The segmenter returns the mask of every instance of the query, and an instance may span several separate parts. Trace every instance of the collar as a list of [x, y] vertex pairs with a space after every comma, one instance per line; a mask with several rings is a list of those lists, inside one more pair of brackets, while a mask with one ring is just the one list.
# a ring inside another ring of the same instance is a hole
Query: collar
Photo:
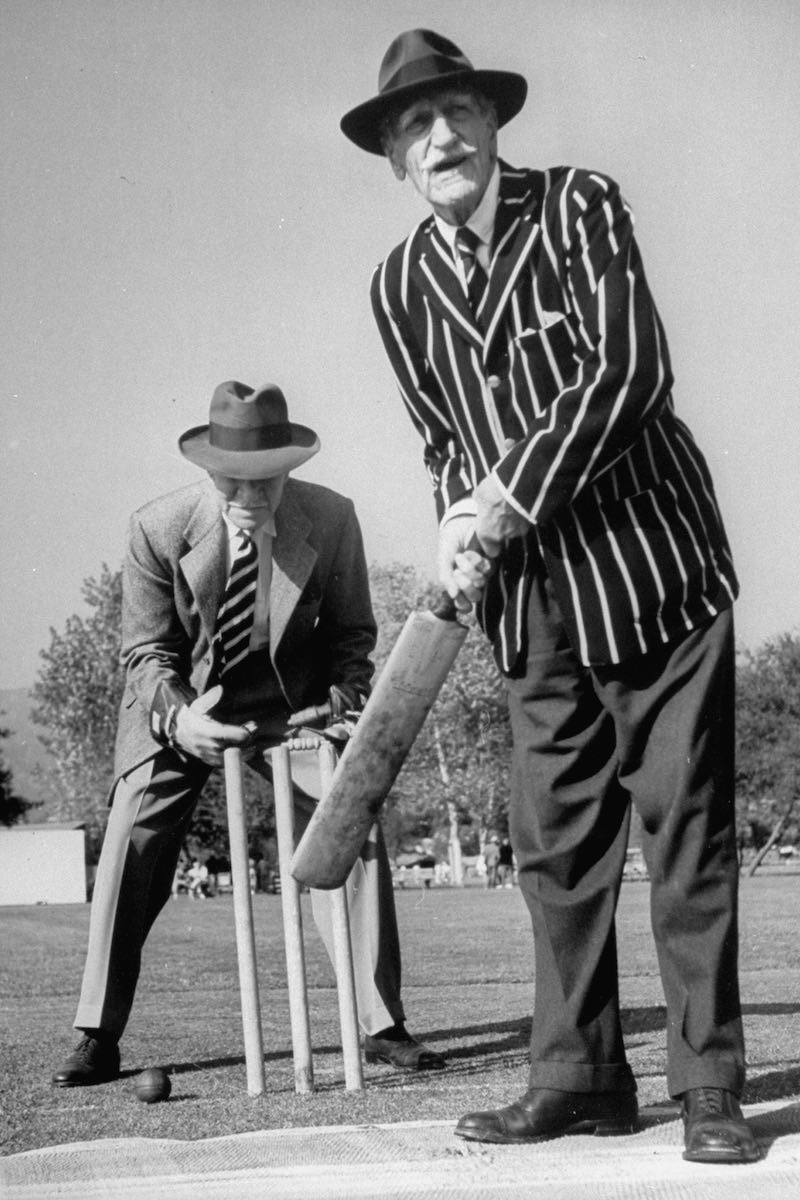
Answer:
[[[500, 188], [500, 172], [499, 163], [496, 163], [492, 175], [478, 207], [466, 223], [488, 248], [491, 244]], [[458, 226], [449, 224], [436, 214], [434, 216], [436, 226], [449, 247], [453, 250]]]
[[[275, 538], [276, 532], [274, 517], [270, 517], [265, 523], [256, 530], [252, 537], [258, 551], [262, 550], [265, 538]], [[221, 513], [226, 530], [229, 546], [240, 531], [239, 527], [234, 524], [225, 513]]]

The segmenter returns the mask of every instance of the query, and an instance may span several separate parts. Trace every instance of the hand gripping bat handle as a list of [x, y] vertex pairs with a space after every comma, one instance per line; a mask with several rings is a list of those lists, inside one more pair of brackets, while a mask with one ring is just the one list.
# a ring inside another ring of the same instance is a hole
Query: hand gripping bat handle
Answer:
[[[458, 621], [459, 611], [454, 600], [447, 592], [443, 591], [431, 610], [434, 616], [445, 621]], [[472, 551], [482, 556], [487, 557], [479, 540], [477, 534], [473, 533], [464, 551]]]

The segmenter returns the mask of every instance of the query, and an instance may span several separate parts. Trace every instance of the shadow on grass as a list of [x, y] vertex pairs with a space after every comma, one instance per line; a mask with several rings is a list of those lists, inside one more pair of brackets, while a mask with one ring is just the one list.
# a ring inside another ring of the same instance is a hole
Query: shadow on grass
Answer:
[[[457, 1074], [473, 1074], [489, 1066], [488, 1060], [500, 1058], [508, 1065], [522, 1062], [527, 1054], [531, 1031], [531, 1017], [436, 1028], [422, 1031], [411, 1028], [420, 1041], [434, 1045], [445, 1054], [449, 1068]], [[776, 1100], [800, 1094], [800, 1066], [768, 1072], [750, 1080], [745, 1091], [745, 1103], [756, 1103]], [[622, 1016], [623, 1031], [626, 1037], [663, 1031], [666, 1027], [666, 1008], [657, 1006], [624, 1009]], [[183, 1075], [229, 1067], [240, 1067], [245, 1061], [242, 1054], [171, 1063], [164, 1067], [174, 1075]], [[766, 1003], [743, 1006], [744, 1016], [785, 1016], [800, 1013], [800, 1004]], [[265, 1063], [291, 1063], [291, 1048], [264, 1053]], [[313, 1046], [315, 1058], [341, 1055], [341, 1048], [338, 1043]], [[133, 1077], [143, 1067], [124, 1069], [122, 1077]], [[404, 1072], [395, 1072], [399, 1083], [408, 1078]], [[387, 1066], [387, 1078], [393, 1069]]]
[[[800, 1129], [800, 1103], [792, 1103], [773, 1111], [748, 1118], [748, 1122], [766, 1157], [773, 1144], [781, 1138], [796, 1135]], [[800, 1071], [787, 1073], [795, 1075], [795, 1095], [800, 1083]]]
[[[786, 1069], [771, 1071], [752, 1079], [748, 1081], [745, 1088], [744, 1099], [746, 1103], [761, 1103], [800, 1095], [800, 1066]], [[795, 1106], [798, 1114], [800, 1114], [800, 1106]]]

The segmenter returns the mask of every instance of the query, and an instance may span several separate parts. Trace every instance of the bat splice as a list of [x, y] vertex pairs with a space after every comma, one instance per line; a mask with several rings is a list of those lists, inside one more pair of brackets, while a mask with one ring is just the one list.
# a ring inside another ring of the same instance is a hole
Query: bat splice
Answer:
[[337, 766], [327, 795], [321, 800], [292, 858], [291, 875], [309, 887], [329, 889], [341, 886], [356, 861], [370, 829], [466, 637], [467, 628], [455, 619], [455, 611], [449, 604], [432, 611], [412, 613], [407, 620]]

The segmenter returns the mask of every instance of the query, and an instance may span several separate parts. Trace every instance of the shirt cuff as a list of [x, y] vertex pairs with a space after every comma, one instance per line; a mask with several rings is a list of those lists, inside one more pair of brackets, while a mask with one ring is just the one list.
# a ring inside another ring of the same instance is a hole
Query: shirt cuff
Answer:
[[467, 496], [457, 501], [444, 512], [439, 524], [440, 529], [446, 525], [451, 519], [464, 516], [475, 517], [477, 514], [477, 507], [473, 496]]

